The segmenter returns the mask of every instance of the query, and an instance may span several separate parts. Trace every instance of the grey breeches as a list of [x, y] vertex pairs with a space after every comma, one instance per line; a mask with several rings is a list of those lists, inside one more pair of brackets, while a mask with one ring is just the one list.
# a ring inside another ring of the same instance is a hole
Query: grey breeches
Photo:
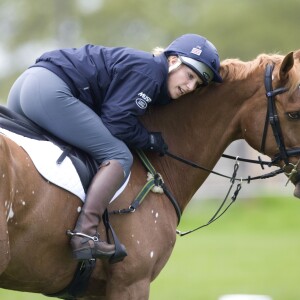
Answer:
[[133, 161], [132, 154], [124, 142], [113, 136], [105, 126], [99, 116], [91, 109], [72, 95], [71, 91], [67, 84], [56, 75], [47, 69], [39, 67], [35, 67], [27, 70], [20, 76], [11, 88], [8, 98], [8, 108], [27, 117], [56, 136], [70, 144], [88, 153], [100, 164], [104, 161], [113, 159], [119, 161], [123, 168], [125, 173], [125, 178], [129, 174]]

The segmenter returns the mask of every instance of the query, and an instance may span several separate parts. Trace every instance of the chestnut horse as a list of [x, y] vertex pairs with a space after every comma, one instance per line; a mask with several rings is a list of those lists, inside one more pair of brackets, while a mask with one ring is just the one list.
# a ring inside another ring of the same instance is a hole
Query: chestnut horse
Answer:
[[[214, 84], [163, 107], [153, 107], [142, 120], [149, 130], [162, 132], [171, 152], [208, 168], [213, 168], [228, 145], [238, 139], [244, 139], [253, 148], [263, 152], [271, 158], [281, 155], [273, 162], [288, 171], [287, 166], [294, 169], [291, 180], [296, 185], [294, 195], [300, 197], [300, 188], [297, 164], [299, 158], [300, 136], [300, 50], [285, 56], [262, 54], [252, 61], [246, 62], [235, 59], [229, 59], [222, 62], [220, 71], [224, 81], [222, 84]], [[55, 293], [66, 287], [72, 279], [78, 263], [72, 257], [66, 230], [74, 228], [81, 202], [76, 196], [50, 183], [41, 177], [24, 151], [7, 137], [0, 135], [0, 288], [47, 294]], [[128, 256], [121, 262], [114, 264], [98, 260], [89, 282], [85, 295], [79, 299], [140, 300], [149, 298], [150, 283], [156, 278], [168, 260], [175, 244], [178, 219], [174, 207], [165, 195], [150, 192], [135, 213], [111, 216], [111, 222], [120, 240], [127, 248]], [[182, 212], [192, 197], [208, 176], [207, 172], [190, 167], [167, 156], [161, 157], [153, 153], [148, 153], [148, 157], [155, 168], [162, 176], [166, 185], [177, 200]], [[131, 178], [125, 190], [110, 206], [110, 210], [122, 209], [129, 206], [146, 182], [146, 170], [137, 157], [133, 165]], [[274, 132], [266, 121], [267, 107], [268, 103], [264, 83], [266, 64], [274, 64], [272, 87], [280, 89], [276, 96], [270, 92], [269, 96], [274, 98], [276, 108]], [[98, 230], [103, 234], [104, 228]]]

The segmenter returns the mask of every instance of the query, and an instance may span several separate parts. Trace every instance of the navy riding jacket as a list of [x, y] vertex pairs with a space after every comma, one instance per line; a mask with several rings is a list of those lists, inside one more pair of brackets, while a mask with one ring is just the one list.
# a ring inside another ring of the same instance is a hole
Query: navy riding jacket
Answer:
[[52, 71], [67, 83], [71, 90], [73, 95], [87, 105], [99, 115], [105, 125], [114, 136], [122, 140], [130, 146], [141, 148], [147, 147], [149, 142], [149, 133], [137, 118], [146, 112], [148, 106], [154, 104], [166, 104], [171, 101], [167, 89], [168, 63], [165, 55], [154, 56], [149, 53], [124, 47], [113, 48], [91, 45], [86, 45], [81, 48], [75, 48], [56, 50], [44, 53], [41, 57], [36, 60], [36, 64], [32, 66], [39, 66], [44, 67]]

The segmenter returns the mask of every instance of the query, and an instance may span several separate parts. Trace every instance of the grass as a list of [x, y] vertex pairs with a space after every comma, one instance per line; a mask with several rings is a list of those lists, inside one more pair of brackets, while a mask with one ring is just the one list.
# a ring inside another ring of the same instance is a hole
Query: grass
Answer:
[[[300, 221], [300, 202], [295, 198], [264, 197], [259, 199], [238, 200], [221, 219], [215, 223], [192, 234], [182, 237], [178, 237], [174, 251], [168, 263], [159, 276], [152, 285], [150, 299], [155, 300], [168, 299], [203, 300], [216, 300], [223, 294], [263, 294], [271, 296], [273, 300], [296, 300], [300, 298], [299, 274], [300, 270], [300, 241], [299, 237]], [[186, 231], [206, 222], [217, 208], [217, 202], [212, 200], [199, 203], [195, 200], [184, 215], [179, 230]], [[46, 299], [46, 297], [32, 294], [0, 290], [0, 300], [39, 300]]]
[[[238, 202], [217, 222], [197, 232], [185, 237], [179, 237], [173, 254], [167, 265], [153, 285], [150, 300], [163, 299], [177, 299], [194, 300], [199, 299], [216, 300], [223, 294], [263, 294], [271, 296], [275, 300], [294, 300], [299, 299], [300, 292], [299, 279], [300, 261], [299, 257], [300, 247], [299, 231], [300, 225], [300, 201], [294, 198], [287, 198], [281, 199], [273, 197], [254, 199]], [[201, 204], [197, 209], [193, 208], [183, 220], [181, 227], [187, 228], [195, 226], [201, 223]], [[212, 209], [211, 205], [206, 205], [203, 214], [207, 214], [207, 208]]]

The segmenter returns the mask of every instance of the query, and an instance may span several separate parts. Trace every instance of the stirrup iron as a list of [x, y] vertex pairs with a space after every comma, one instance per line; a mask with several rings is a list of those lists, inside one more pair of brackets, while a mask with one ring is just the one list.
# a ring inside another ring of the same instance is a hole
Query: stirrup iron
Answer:
[[98, 242], [99, 240], [100, 239], [96, 236], [92, 236], [82, 233], [69, 230], [67, 230], [67, 235], [69, 236], [73, 236], [71, 237], [76, 236], [83, 237], [93, 240], [94, 242]]

